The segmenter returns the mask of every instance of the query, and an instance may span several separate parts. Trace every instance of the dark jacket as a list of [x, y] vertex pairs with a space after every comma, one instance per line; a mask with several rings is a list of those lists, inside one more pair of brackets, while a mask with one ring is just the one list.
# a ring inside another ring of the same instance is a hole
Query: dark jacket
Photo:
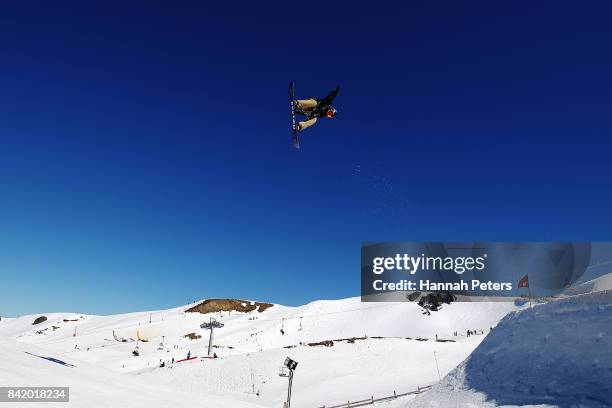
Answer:
[[309, 118], [318, 118], [325, 117], [329, 108], [333, 108], [331, 104], [336, 97], [339, 91], [339, 85], [332, 91], [331, 91], [329, 95], [322, 99], [315, 99], [317, 102], [317, 106], [313, 109], [309, 111], [305, 112]]

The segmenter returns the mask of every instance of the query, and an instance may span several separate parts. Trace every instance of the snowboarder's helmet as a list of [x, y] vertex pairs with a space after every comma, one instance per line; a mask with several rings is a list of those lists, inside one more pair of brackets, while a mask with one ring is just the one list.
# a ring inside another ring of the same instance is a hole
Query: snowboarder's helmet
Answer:
[[330, 107], [327, 111], [326, 116], [329, 118], [334, 118], [336, 116], [337, 112], [335, 108]]

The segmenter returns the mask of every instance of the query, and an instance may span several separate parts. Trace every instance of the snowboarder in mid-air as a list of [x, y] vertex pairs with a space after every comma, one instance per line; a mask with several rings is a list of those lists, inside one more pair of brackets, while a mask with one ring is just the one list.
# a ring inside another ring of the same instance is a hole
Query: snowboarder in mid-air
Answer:
[[[339, 91], [339, 85], [328, 95], [324, 99], [310, 98], [301, 100], [295, 99], [295, 86], [292, 81], [289, 86], [289, 98], [291, 109], [293, 144], [295, 148], [300, 149], [299, 133], [309, 127], [315, 124], [319, 118], [325, 117], [329, 118], [333, 118], [337, 115], [337, 111], [331, 104], [336, 97]], [[302, 114], [306, 119], [298, 122], [295, 117]]]
[[336, 117], [337, 111], [331, 104], [336, 97], [339, 91], [339, 85], [323, 99], [311, 98], [300, 100], [294, 100], [295, 112], [306, 116], [306, 120], [298, 122], [297, 127], [297, 131], [302, 131], [316, 123], [318, 119], [323, 117], [332, 118]]

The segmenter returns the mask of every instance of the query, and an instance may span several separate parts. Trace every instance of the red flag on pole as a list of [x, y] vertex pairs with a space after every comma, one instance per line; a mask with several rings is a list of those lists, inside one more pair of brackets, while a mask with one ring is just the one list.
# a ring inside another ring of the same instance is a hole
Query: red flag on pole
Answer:
[[529, 287], [529, 283], [528, 274], [527, 274], [521, 278], [518, 282], [518, 288], [527, 287], [527, 288]]

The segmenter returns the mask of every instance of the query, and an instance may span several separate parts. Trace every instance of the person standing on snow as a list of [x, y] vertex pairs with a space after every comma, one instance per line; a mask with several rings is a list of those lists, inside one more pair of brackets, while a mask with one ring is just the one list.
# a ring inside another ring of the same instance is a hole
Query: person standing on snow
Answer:
[[311, 98], [302, 100], [297, 100], [293, 101], [297, 113], [305, 115], [308, 118], [304, 121], [297, 122], [297, 131], [302, 131], [316, 123], [317, 119], [322, 117], [333, 118], [337, 115], [337, 111], [331, 104], [336, 97], [339, 91], [339, 85], [328, 95], [322, 99]]

